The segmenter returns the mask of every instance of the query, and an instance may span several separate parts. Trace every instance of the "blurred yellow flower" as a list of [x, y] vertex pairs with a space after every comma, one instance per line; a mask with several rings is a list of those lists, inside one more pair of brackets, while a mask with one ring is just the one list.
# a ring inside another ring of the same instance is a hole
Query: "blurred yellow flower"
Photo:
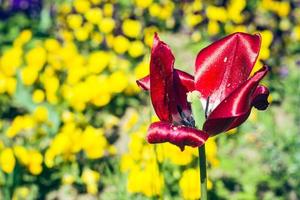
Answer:
[[100, 8], [91, 8], [93, 9], [89, 9], [85, 14], [85, 18], [90, 22], [93, 24], [98, 24], [100, 21], [102, 17], [102, 12]]
[[98, 27], [101, 32], [107, 34], [112, 32], [115, 27], [115, 23], [114, 19], [107, 17], [103, 18], [98, 24]]
[[125, 35], [132, 38], [136, 38], [140, 35], [142, 28], [141, 22], [140, 22], [136, 20], [129, 19], [125, 19], [122, 24], [122, 30]]
[[95, 195], [98, 191], [98, 183], [100, 179], [100, 174], [96, 171], [92, 170], [88, 168], [85, 168], [81, 176], [81, 178], [84, 184], [86, 184], [88, 193], [93, 194]]
[[22, 59], [21, 57], [23, 53], [21, 48], [15, 47], [5, 51], [0, 60], [0, 68], [3, 73], [8, 76], [12, 76], [16, 74], [16, 71], [18, 67], [22, 64]]
[[74, 30], [75, 30], [81, 27], [81, 25], [83, 21], [83, 19], [81, 15], [79, 14], [71, 14], [67, 16], [67, 23], [70, 28]]
[[88, 29], [87, 29], [84, 27], [79, 27], [81, 28], [77, 28], [74, 32], [75, 37], [77, 40], [82, 42], [87, 40], [89, 36], [89, 32]]
[[14, 156], [13, 151], [11, 148], [4, 148], [0, 153], [0, 167], [3, 171], [7, 173], [11, 173], [14, 169], [16, 161]]
[[26, 148], [20, 145], [16, 145], [18, 146], [14, 146], [13, 151], [14, 149], [14, 153], [16, 157], [19, 161], [22, 164], [26, 166], [27, 165], [28, 165], [30, 157], [29, 159], [30, 155], [31, 156]]
[[48, 119], [48, 109], [46, 107], [42, 106], [38, 106], [34, 111], [33, 115], [36, 121], [39, 122], [46, 122]]
[[198, 24], [203, 20], [201, 15], [197, 14], [187, 14], [185, 17], [186, 24], [190, 27], [193, 27]]
[[38, 72], [35, 68], [31, 67], [27, 67], [29, 66], [22, 68], [21, 75], [22, 81], [24, 84], [25, 85], [29, 86], [31, 85], [37, 80], [38, 76]]
[[43, 90], [39, 89], [38, 89], [34, 90], [34, 91], [32, 95], [32, 99], [34, 103], [39, 103], [43, 102], [45, 98], [45, 94]]
[[91, 52], [88, 59], [88, 70], [92, 73], [98, 74], [99, 73], [103, 71], [108, 65], [110, 61], [111, 57], [110, 53], [109, 52], [101, 51], [93, 51], [95, 52]]
[[32, 37], [32, 33], [31, 30], [23, 30], [15, 40], [14, 39], [13, 46], [17, 47], [21, 47], [26, 43], [30, 41]]
[[220, 29], [218, 22], [213, 20], [210, 20], [208, 23], [208, 29], [207, 31], [210, 36], [213, 36], [219, 33]]
[[153, 0], [135, 0], [135, 2], [136, 6], [143, 9], [147, 8], [152, 4]]
[[144, 54], [145, 49], [144, 45], [141, 41], [137, 40], [132, 42], [131, 41], [130, 46], [128, 52], [131, 57], [135, 58], [140, 56]]
[[35, 69], [37, 71], [41, 70], [44, 65], [46, 61], [46, 57], [47, 55], [46, 50], [42, 47], [38, 47], [40, 46], [32, 48], [26, 55], [25, 58], [27, 65], [31, 68]]
[[111, 92], [118, 93], [122, 92], [128, 85], [128, 79], [125, 73], [121, 71], [115, 71], [117, 72], [113, 72], [111, 76], [110, 75], [109, 80]]
[[111, 17], [113, 14], [114, 8], [113, 4], [109, 3], [105, 3], [103, 6], [103, 12], [104, 16], [109, 17]]
[[149, 164], [145, 166], [145, 169], [135, 169], [129, 172], [127, 184], [127, 191], [131, 193], [141, 193], [147, 196], [148, 197], [152, 197], [158, 195], [160, 195], [164, 186], [164, 180], [162, 174], [160, 174], [157, 164], [153, 163], [147, 163]]
[[104, 154], [108, 145], [107, 141], [104, 135], [104, 133], [102, 129], [97, 129], [91, 126], [87, 126], [82, 135], [81, 144], [82, 142], [82, 147], [86, 154], [88, 158], [92, 159], [96, 159], [104, 156]]
[[40, 174], [42, 171], [42, 167], [43, 157], [41, 153], [36, 150], [30, 150], [29, 153], [30, 157], [29, 158], [28, 169], [31, 174], [36, 175]]
[[113, 41], [113, 48], [116, 53], [120, 54], [124, 54], [128, 49], [130, 44], [129, 40], [125, 37], [121, 35], [120, 35], [116, 37], [115, 37]]
[[[181, 191], [182, 197], [187, 200], [193, 200], [200, 199], [200, 195], [201, 193], [199, 187], [200, 189], [199, 172], [199, 171], [200, 170], [191, 168], [184, 171], [181, 178], [179, 182], [179, 184]], [[212, 189], [212, 184], [210, 180], [207, 181], [207, 186], [208, 190]]]
[[226, 21], [228, 18], [226, 9], [223, 7], [218, 7], [210, 5], [209, 5], [206, 10], [206, 13], [209, 20], [224, 22], [226, 22]]
[[74, 0], [73, 4], [76, 11], [80, 13], [84, 13], [88, 11], [89, 10], [91, 5], [90, 4], [89, 0]]
[[64, 174], [62, 177], [62, 183], [65, 185], [70, 185], [74, 183], [75, 179], [75, 177], [73, 175], [69, 174]]

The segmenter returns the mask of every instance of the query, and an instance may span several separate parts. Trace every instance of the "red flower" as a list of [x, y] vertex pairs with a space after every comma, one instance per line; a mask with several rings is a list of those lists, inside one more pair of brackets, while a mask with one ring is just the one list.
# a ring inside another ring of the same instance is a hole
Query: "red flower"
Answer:
[[150, 70], [150, 75], [137, 81], [138, 85], [145, 90], [150, 90], [151, 99], [155, 112], [161, 121], [151, 124], [148, 130], [148, 134], [147, 139], [149, 143], [155, 143], [170, 142], [178, 146], [183, 150], [185, 145], [196, 147], [205, 143], [209, 136], [208, 134], [200, 130], [194, 129], [194, 122], [191, 113], [191, 109], [190, 105], [187, 101], [187, 92], [194, 90], [194, 80], [192, 76], [180, 70], [174, 69], [174, 61], [175, 59], [168, 45], [161, 41], [156, 33], [155, 35], [151, 53]]
[[[267, 88], [258, 84], [268, 71], [268, 67], [264, 67], [248, 79], [251, 71], [257, 59], [260, 48], [261, 39], [259, 35], [251, 35], [243, 33], [235, 33], [224, 38], [214, 43], [200, 51], [196, 59], [195, 68], [195, 79], [190, 75], [173, 67], [174, 63], [174, 57], [169, 47], [155, 35], [154, 42], [151, 53], [150, 70], [150, 75], [143, 78], [137, 81], [138, 85], [145, 90], [150, 90], [151, 100], [155, 111], [161, 122], [156, 122], [151, 125], [148, 131], [147, 139], [149, 143], [171, 142], [183, 149], [185, 145], [196, 147], [201, 145], [211, 136], [231, 129], [238, 126], [247, 119], [253, 106], [261, 110], [267, 109], [268, 104], [267, 99], [269, 92]], [[203, 126], [203, 131], [195, 129], [190, 105], [187, 101], [187, 92], [194, 90], [199, 91], [206, 113], [207, 118]]]

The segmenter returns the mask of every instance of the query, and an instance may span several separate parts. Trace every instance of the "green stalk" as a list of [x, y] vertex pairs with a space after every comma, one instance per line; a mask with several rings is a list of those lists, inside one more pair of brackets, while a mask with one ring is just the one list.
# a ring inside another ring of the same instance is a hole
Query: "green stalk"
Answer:
[[[194, 92], [188, 94], [188, 100], [191, 104], [193, 115], [194, 121], [195, 119], [195, 124], [196, 128], [201, 129], [203, 124], [205, 120], [205, 112], [202, 107], [200, 100], [200, 96], [198, 92], [194, 91]], [[200, 186], [201, 196], [201, 200], [207, 200], [207, 177], [206, 166], [206, 162], [205, 145], [202, 145], [202, 146], [198, 148], [199, 156], [199, 160], [200, 180]]]

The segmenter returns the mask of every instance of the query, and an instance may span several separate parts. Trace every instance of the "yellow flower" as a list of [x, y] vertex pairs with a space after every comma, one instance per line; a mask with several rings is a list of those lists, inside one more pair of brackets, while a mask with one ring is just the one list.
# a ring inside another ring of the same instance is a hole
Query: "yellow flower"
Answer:
[[186, 14], [185, 20], [187, 24], [189, 27], [193, 27], [198, 24], [203, 20], [201, 15], [197, 14], [188, 14], [187, 16]]
[[13, 150], [10, 148], [7, 148], [3, 149], [0, 153], [0, 166], [3, 171], [7, 173], [11, 173], [14, 169], [16, 161], [15, 160], [14, 153], [13, 155]]
[[209, 5], [206, 10], [207, 18], [208, 16], [209, 20], [224, 22], [226, 22], [227, 18], [227, 14], [226, 9], [222, 7], [218, 7]]
[[75, 179], [75, 177], [73, 175], [69, 174], [64, 174], [62, 178], [62, 183], [65, 185], [70, 185], [74, 183]]
[[32, 97], [33, 102], [35, 103], [39, 103], [43, 102], [45, 98], [45, 94], [43, 90], [39, 89], [35, 89], [37, 90], [34, 90]]
[[28, 66], [35, 69], [37, 71], [41, 70], [44, 65], [46, 61], [46, 58], [47, 54], [45, 49], [41, 47], [36, 47], [32, 49], [27, 53], [25, 58]]
[[87, 0], [75, 0], [73, 4], [74, 6], [76, 11], [80, 13], [84, 13], [88, 11], [89, 10], [91, 5], [90, 6], [90, 2]]
[[45, 40], [44, 45], [46, 50], [50, 52], [54, 52], [58, 50], [59, 50], [60, 46], [61, 47], [59, 42], [55, 39], [51, 38], [49, 38]]
[[124, 20], [124, 21], [122, 25], [122, 30], [125, 35], [132, 38], [136, 38], [140, 35], [142, 28], [142, 26], [140, 22], [136, 20], [128, 19]]
[[158, 3], [154, 3], [150, 5], [149, 12], [152, 17], [158, 17], [162, 9]]
[[111, 17], [113, 14], [114, 9], [113, 4], [109, 3], [105, 3], [103, 7], [103, 12], [104, 16], [109, 17]]
[[125, 73], [121, 71], [115, 71], [117, 72], [113, 72], [111, 76], [109, 77], [109, 81], [110, 87], [112, 92], [119, 93], [123, 91], [128, 85], [128, 79]]
[[91, 73], [95, 73], [96, 74], [102, 72], [108, 65], [110, 61], [111, 57], [110, 53], [109, 53], [105, 51], [93, 51], [95, 52], [91, 52], [88, 59], [88, 69]]
[[16, 78], [12, 77], [7, 77], [6, 79], [5, 77], [6, 92], [7, 90], [8, 94], [13, 95], [16, 89], [17, 83], [17, 82]]
[[42, 106], [40, 106], [36, 107], [36, 108], [33, 115], [34, 115], [35, 120], [38, 122], [46, 122], [48, 119], [48, 110], [47, 108]]
[[143, 9], [147, 8], [152, 4], [153, 0], [135, 0], [135, 2], [136, 6]]
[[128, 49], [130, 44], [129, 40], [125, 37], [121, 35], [120, 35], [116, 37], [115, 37], [113, 41], [113, 48], [116, 53], [120, 54], [124, 54]]
[[28, 86], [31, 85], [35, 82], [38, 77], [38, 72], [35, 68], [31, 67], [26, 67], [22, 69], [21, 74], [22, 82], [25, 83], [23, 84]]
[[208, 23], [208, 34], [211, 36], [218, 34], [220, 30], [219, 25], [217, 21], [210, 20]]
[[230, 18], [233, 22], [237, 23], [241, 23], [242, 22], [244, 18], [242, 14], [241, 14], [244, 9], [246, 6], [246, 1], [244, 0], [235, 1], [237, 0], [230, 0], [228, 6], [227, 5], [228, 14], [228, 18]]
[[135, 58], [140, 56], [143, 55], [145, 50], [144, 45], [141, 41], [138, 40], [136, 41], [131, 42], [128, 52], [131, 57]]
[[16, 147], [15, 145], [13, 149], [16, 157], [23, 165], [28, 165], [30, 159], [29, 157], [31, 156], [25, 147], [18, 145]]
[[82, 181], [86, 184], [88, 193], [92, 194], [96, 194], [98, 191], [98, 183], [100, 179], [100, 174], [96, 171], [86, 168], [85, 168], [81, 176]]
[[88, 158], [92, 159], [96, 159], [102, 157], [104, 154], [105, 150], [107, 146], [107, 141], [105, 137], [102, 129], [97, 129], [91, 126], [88, 126], [85, 130], [82, 135], [81, 144], [82, 142], [82, 147], [85, 152], [86, 153]]
[[102, 34], [98, 32], [93, 32], [91, 36], [91, 38], [94, 44], [96, 45], [100, 45], [102, 42], [104, 38]]
[[115, 23], [114, 19], [106, 17], [107, 18], [103, 18], [98, 24], [98, 27], [101, 32], [107, 34], [112, 32], [115, 27]]
[[28, 166], [28, 169], [31, 174], [36, 175], [40, 174], [42, 171], [42, 167], [43, 157], [41, 153], [36, 150], [32, 150], [28, 153], [30, 154]]
[[88, 29], [84, 27], [79, 27], [81, 28], [76, 29], [74, 33], [75, 37], [77, 40], [82, 42], [87, 40], [89, 36], [89, 31]]
[[81, 25], [83, 21], [83, 19], [81, 15], [77, 14], [71, 14], [67, 16], [67, 23], [69, 27], [75, 30], [80, 27], [81, 27]]
[[179, 148], [169, 143], [163, 143], [165, 144], [161, 145], [157, 148], [158, 160], [161, 162], [165, 160], [169, 160], [173, 163], [177, 165], [185, 165], [189, 164], [192, 160], [193, 158], [193, 154], [195, 150], [194, 148], [189, 148], [191, 147], [186, 148], [185, 151], [181, 152]]
[[93, 8], [89, 10], [85, 13], [85, 19], [86, 17], [87, 21], [91, 22], [92, 24], [96, 24], [101, 20], [102, 16], [102, 12], [100, 8]]
[[13, 45], [13, 46], [18, 47], [22, 47], [25, 43], [29, 42], [32, 37], [32, 34], [31, 30], [23, 30], [18, 37], [14, 40]]
[[[199, 187], [200, 189], [199, 174], [199, 170], [191, 168], [184, 171], [181, 178], [179, 182], [179, 184], [181, 191], [182, 196], [184, 199], [191, 200], [200, 199], [200, 197], [201, 193]], [[212, 184], [210, 180], [208, 180], [207, 184], [207, 188], [210, 190], [212, 188]]]
[[101, 3], [103, 1], [101, 0], [89, 0], [91, 1], [93, 5], [97, 5]]
[[0, 68], [3, 73], [8, 76], [12, 76], [16, 74], [16, 72], [17, 68], [21, 65], [22, 61], [21, 57], [22, 55], [22, 51], [21, 49], [16, 47], [17, 48], [12, 48], [4, 52], [3, 56], [1, 57], [0, 64]]
[[156, 163], [147, 163], [145, 169], [134, 169], [129, 172], [127, 184], [127, 191], [131, 193], [141, 193], [147, 196], [148, 197], [152, 197], [158, 195], [160, 195], [162, 190], [164, 186], [164, 180], [162, 174], [160, 174], [158, 167]]

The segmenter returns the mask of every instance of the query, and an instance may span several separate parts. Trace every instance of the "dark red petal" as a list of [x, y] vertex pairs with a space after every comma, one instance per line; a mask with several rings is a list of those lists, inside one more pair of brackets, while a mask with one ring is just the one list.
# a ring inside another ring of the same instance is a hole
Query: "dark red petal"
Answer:
[[253, 100], [255, 100], [255, 92], [258, 87], [259, 81], [265, 76], [269, 69], [268, 67], [264, 67], [257, 72], [249, 79], [245, 83], [235, 90], [215, 108], [209, 116], [204, 125], [204, 131], [208, 132], [209, 134], [214, 135], [228, 130], [238, 126], [245, 121], [248, 117], [250, 113], [253, 104]]
[[148, 91], [150, 88], [150, 76], [148, 75], [146, 76], [145, 77], [140, 79], [136, 81], [137, 85], [142, 89]]
[[201, 94], [201, 95], [205, 100], [209, 97], [211, 106], [215, 103], [214, 108], [233, 91], [247, 80], [259, 54], [261, 39], [260, 35], [252, 35], [244, 33], [234, 33], [214, 43], [200, 51], [196, 58], [195, 67], [195, 87]]
[[[194, 77], [191, 75], [183, 71], [176, 69], [175, 69], [173, 73], [175, 74], [173, 75], [177, 74], [179, 75], [180, 83], [187, 91], [193, 91], [194, 89]], [[142, 89], [147, 91], [148, 90], [150, 89], [150, 76], [148, 75], [136, 81], [137, 85]]]
[[256, 89], [253, 95], [252, 100], [252, 105], [259, 110], [265, 110], [268, 106], [269, 104], [267, 99], [268, 99], [269, 94], [269, 90], [265, 86], [259, 85]]
[[151, 100], [155, 111], [157, 115], [161, 121], [167, 121], [172, 122], [172, 113], [176, 113], [177, 111], [174, 95], [173, 71], [173, 67], [175, 59], [168, 45], [161, 41], [160, 40], [156, 33], [155, 35], [151, 53], [150, 68], [150, 85], [151, 89], [150, 92]]
[[174, 72], [174, 76], [176, 76], [178, 74], [180, 81], [180, 85], [184, 87], [186, 91], [187, 91], [191, 92], [195, 90], [194, 87], [194, 77], [191, 75], [185, 72], [178, 69], [175, 69]]
[[155, 122], [150, 125], [150, 126], [148, 130], [147, 141], [150, 143], [160, 143], [169, 142], [175, 145], [176, 145], [183, 151], [185, 146], [198, 147], [204, 144], [207, 139], [208, 139], [209, 135], [203, 131], [194, 128], [183, 126], [175, 126], [169, 123], [165, 122]]

